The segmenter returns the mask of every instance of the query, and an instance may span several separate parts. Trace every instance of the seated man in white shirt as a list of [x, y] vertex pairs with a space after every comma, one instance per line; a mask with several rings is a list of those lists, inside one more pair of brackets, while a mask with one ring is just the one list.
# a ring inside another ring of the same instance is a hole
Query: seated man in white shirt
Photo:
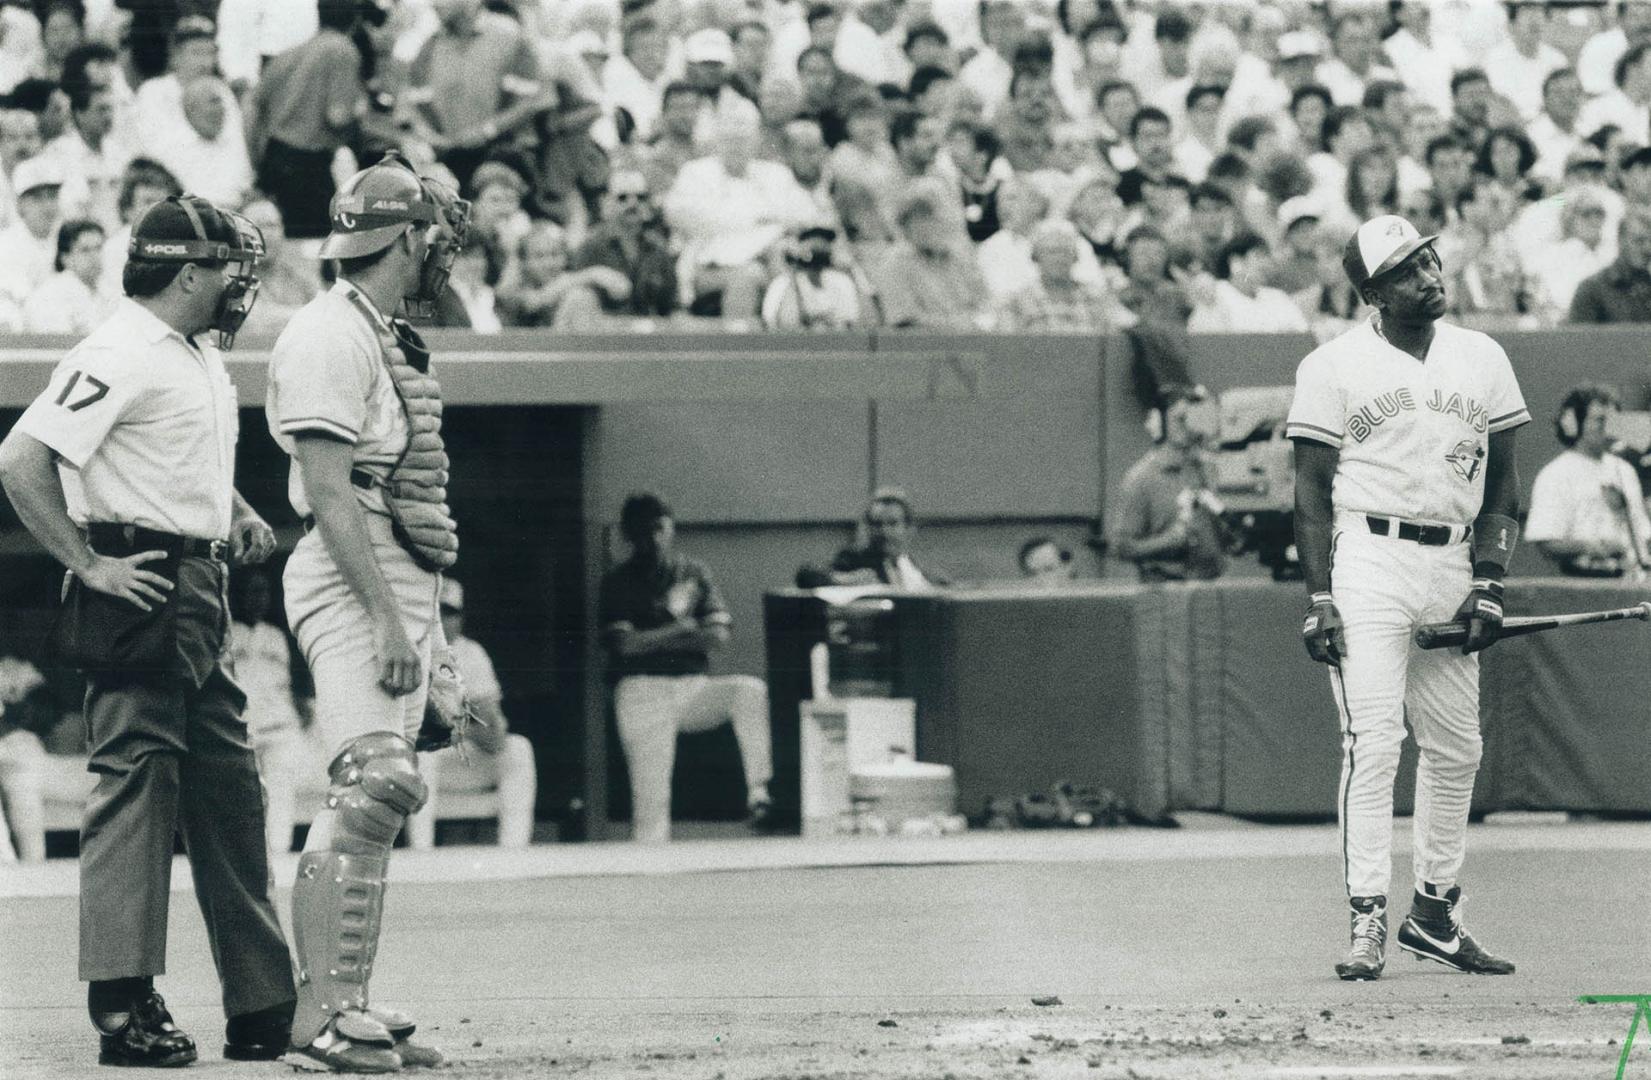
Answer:
[[1651, 523], [1636, 471], [1630, 463], [1610, 451], [1615, 441], [1610, 419], [1621, 409], [1617, 392], [1608, 386], [1584, 383], [1568, 391], [1555, 421], [1556, 435], [1565, 450], [1543, 467], [1535, 479], [1524, 536], [1569, 575], [1596, 577], [1622, 577], [1632, 581], [1645, 581], [1651, 574]]
[[0, 232], [0, 325], [4, 325], [7, 309], [19, 320], [26, 300], [54, 273], [57, 234], [60, 223], [59, 195], [64, 179], [59, 162], [42, 154], [18, 163], [11, 178], [16, 195], [16, 219]]
[[179, 179], [185, 190], [204, 196], [217, 203], [240, 205], [253, 185], [254, 179], [242, 127], [228, 123], [228, 116], [224, 102], [229, 95], [227, 85], [213, 75], [194, 78], [183, 87], [181, 106], [186, 123], [168, 143], [154, 148], [156, 157]]
[[519, 848], [531, 844], [537, 788], [536, 761], [533, 746], [526, 737], [508, 732], [508, 722], [501, 708], [502, 690], [490, 658], [480, 644], [464, 635], [465, 592], [459, 581], [444, 578], [439, 602], [443, 631], [464, 680], [468, 699], [480, 722], [471, 725], [465, 750], [453, 747], [422, 756], [420, 765], [431, 794], [424, 807], [408, 819], [408, 841], [415, 850], [434, 847], [434, 833], [443, 793], [496, 790], [498, 802], [498, 840], [500, 847]]
[[684, 164], [663, 203], [666, 219], [685, 246], [679, 278], [690, 285], [692, 299], [703, 300], [720, 291], [722, 316], [731, 320], [748, 319], [758, 314], [759, 302], [770, 277], [768, 260], [777, 242], [794, 228], [816, 217], [814, 203], [784, 164], [756, 159], [761, 123], [755, 108], [742, 100], [721, 110], [716, 117], [716, 154]]

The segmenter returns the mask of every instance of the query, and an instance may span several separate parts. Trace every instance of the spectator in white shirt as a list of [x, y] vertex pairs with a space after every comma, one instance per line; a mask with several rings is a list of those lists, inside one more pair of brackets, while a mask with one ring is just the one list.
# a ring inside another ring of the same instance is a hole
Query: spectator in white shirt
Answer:
[[1144, 100], [1155, 100], [1167, 84], [1187, 76], [1191, 69], [1191, 39], [1195, 28], [1187, 14], [1174, 6], [1165, 6], [1159, 10], [1153, 22], [1152, 41], [1126, 46], [1123, 68], [1126, 77], [1135, 84]]
[[674, 232], [684, 243], [685, 278], [696, 301], [720, 292], [722, 315], [730, 321], [756, 317], [760, 299], [769, 279], [766, 263], [773, 245], [791, 229], [814, 218], [814, 204], [784, 164], [755, 159], [761, 127], [755, 108], [743, 102], [718, 112], [715, 155], [684, 164], [664, 201], [664, 213]]
[[835, 224], [836, 212], [831, 193], [831, 177], [828, 165], [831, 152], [826, 144], [818, 121], [799, 117], [787, 123], [782, 131], [780, 140], [784, 163], [790, 170], [795, 179], [814, 204], [817, 219]]
[[1607, 242], [1608, 234], [1605, 228], [1607, 213], [1602, 201], [1593, 191], [1581, 189], [1566, 194], [1559, 215], [1561, 235], [1557, 245], [1544, 245], [1540, 257], [1529, 261], [1546, 297], [1558, 312], [1568, 312], [1577, 288], [1583, 280], [1605, 269], [1615, 259], [1615, 247]]
[[1265, 284], [1271, 265], [1271, 256], [1265, 241], [1255, 234], [1246, 234], [1229, 241], [1216, 260], [1214, 282], [1205, 275], [1198, 275], [1198, 284], [1192, 288], [1194, 308], [1187, 327], [1189, 332], [1306, 333], [1308, 324], [1300, 309], [1288, 294]]
[[1455, 71], [1468, 63], [1466, 52], [1461, 45], [1447, 34], [1435, 35], [1432, 28], [1431, 0], [1406, 0], [1393, 6], [1399, 29], [1385, 40], [1383, 48], [1392, 67], [1417, 98], [1448, 114], [1452, 105], [1450, 78]]
[[1012, 74], [1011, 60], [1025, 30], [1025, 13], [1022, 5], [1012, 0], [981, 0], [979, 22], [984, 45], [959, 71], [958, 78], [981, 103], [987, 118], [993, 117], [1008, 96]]
[[213, 76], [202, 76], [191, 80], [183, 89], [182, 104], [186, 126], [170, 144], [156, 148], [157, 157], [179, 180], [187, 191], [207, 198], [218, 205], [241, 205], [254, 182], [243, 129], [229, 123], [224, 104], [227, 88], [223, 81]]
[[860, 290], [854, 278], [847, 270], [834, 265], [836, 232], [833, 227], [820, 223], [803, 226], [785, 253], [786, 268], [768, 286], [762, 304], [763, 324], [772, 329], [792, 330], [847, 329], [863, 325], [865, 321]]
[[17, 319], [27, 298], [54, 272], [57, 232], [61, 218], [59, 196], [63, 183], [62, 168], [56, 161], [42, 154], [17, 164], [11, 178], [16, 194], [16, 219], [0, 233], [0, 308], [9, 307]]
[[1397, 74], [1384, 64], [1376, 28], [1368, 18], [1356, 11], [1341, 14], [1335, 21], [1332, 31], [1333, 55], [1318, 66], [1317, 79], [1330, 90], [1336, 105], [1355, 106], [1362, 102], [1366, 84], [1371, 80], [1395, 78]]
[[625, 117], [617, 120], [621, 131], [629, 129], [637, 132], [633, 141], [645, 141], [655, 134], [666, 86], [681, 73], [671, 68], [668, 35], [652, 15], [645, 14], [626, 21], [621, 32], [621, 52], [609, 57], [601, 73], [606, 106]]
[[16, 218], [16, 197], [11, 175], [19, 163], [38, 154], [42, 146], [37, 119], [33, 114], [23, 109], [0, 108], [0, 230], [9, 226]]
[[1651, 42], [1651, 5], [1635, 2], [1624, 2], [1607, 6], [1615, 9], [1618, 16], [1618, 25], [1602, 30], [1589, 39], [1578, 53], [1576, 65], [1584, 91], [1591, 95], [1606, 94], [1613, 89], [1616, 64], [1631, 45]]
[[978, 245], [976, 256], [992, 300], [999, 305], [1035, 284], [1038, 277], [1037, 267], [1032, 258], [1032, 235], [1037, 224], [1048, 215], [1049, 201], [1026, 177], [1012, 176], [1004, 181], [998, 189], [997, 204], [1000, 221], [999, 229]]
[[1508, 2], [1508, 30], [1506, 38], [1484, 55], [1483, 64], [1494, 90], [1514, 105], [1522, 121], [1527, 124], [1536, 119], [1543, 107], [1542, 86], [1547, 75], [1567, 64], [1565, 54], [1542, 39], [1548, 21], [1547, 2]]
[[1536, 175], [1550, 181], [1558, 181], [1562, 176], [1566, 159], [1580, 144], [1586, 133], [1580, 129], [1579, 121], [1584, 98], [1581, 83], [1574, 68], [1562, 67], [1548, 74], [1542, 85], [1543, 109], [1526, 130], [1537, 152], [1537, 161], [1533, 169]]
[[23, 328], [29, 332], [86, 335], [112, 313], [117, 297], [100, 293], [101, 255], [104, 233], [101, 224], [88, 219], [72, 219], [64, 222], [58, 232], [55, 273], [33, 292], [24, 306]]
[[1375, 146], [1371, 126], [1360, 109], [1349, 106], [1338, 106], [1330, 110], [1323, 127], [1324, 152], [1311, 155], [1306, 162], [1314, 180], [1312, 195], [1320, 201], [1328, 216], [1333, 209], [1344, 205], [1349, 170], [1356, 156]]
[[[190, 127], [183, 108], [183, 90], [185, 85], [197, 78], [217, 75], [216, 27], [211, 20], [196, 14], [180, 18], [171, 38], [168, 73], [146, 81], [138, 88], [135, 106], [140, 146], [152, 150], [188, 137]], [[228, 87], [220, 83], [220, 95], [224, 109], [226, 125], [238, 131], [244, 131], [244, 120], [239, 104]]]
[[1609, 124], [1618, 127], [1627, 139], [1638, 145], [1651, 144], [1651, 42], [1643, 42], [1629, 47], [1618, 60], [1614, 72], [1615, 87], [1584, 105], [1576, 126], [1586, 136]]
[[1182, 137], [1174, 148], [1175, 170], [1194, 184], [1201, 183], [1207, 175], [1210, 164], [1225, 145], [1221, 127], [1222, 105], [1225, 93], [1224, 86], [1216, 84], [1194, 85], [1186, 94], [1184, 111], [1185, 120]]
[[118, 224], [116, 203], [121, 175], [131, 156], [130, 149], [112, 137], [115, 113], [113, 92], [84, 82], [69, 88], [71, 127], [43, 149], [42, 154], [58, 160], [64, 177], [63, 212], [68, 217], [90, 217], [109, 229]]

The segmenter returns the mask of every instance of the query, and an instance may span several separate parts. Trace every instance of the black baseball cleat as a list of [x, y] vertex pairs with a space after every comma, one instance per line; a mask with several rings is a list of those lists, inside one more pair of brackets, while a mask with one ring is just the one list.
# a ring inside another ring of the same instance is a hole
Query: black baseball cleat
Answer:
[[126, 1010], [99, 1011], [92, 1013], [92, 1020], [100, 1035], [99, 1065], [127, 1067], [175, 1068], [188, 1065], [197, 1060], [197, 1049], [191, 1037], [176, 1027], [159, 992], [149, 990], [144, 996], [134, 999]]
[[292, 1018], [294, 1014], [295, 1003], [290, 1001], [269, 1008], [231, 1017], [227, 1024], [223, 1054], [226, 1059], [245, 1061], [276, 1060], [286, 1052], [290, 1042]]
[[1416, 893], [1410, 913], [1397, 932], [1397, 945], [1415, 955], [1418, 960], [1431, 960], [1462, 972], [1486, 975], [1514, 974], [1516, 964], [1485, 951], [1463, 927], [1461, 889], [1454, 885], [1441, 899]]
[[1352, 898], [1350, 915], [1351, 927], [1351, 946], [1347, 958], [1336, 964], [1335, 970], [1339, 978], [1346, 981], [1372, 981], [1380, 977], [1385, 964], [1385, 947], [1388, 929], [1385, 896]]

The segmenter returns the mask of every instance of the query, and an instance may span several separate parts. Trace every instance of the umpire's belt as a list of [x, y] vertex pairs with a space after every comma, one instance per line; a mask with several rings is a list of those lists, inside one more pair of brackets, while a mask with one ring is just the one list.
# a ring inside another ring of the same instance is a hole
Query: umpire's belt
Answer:
[[1370, 531], [1374, 534], [1410, 541], [1426, 546], [1444, 546], [1465, 541], [1471, 533], [1471, 526], [1460, 526], [1424, 524], [1372, 515], [1364, 515]]
[[87, 538], [93, 548], [101, 554], [113, 555], [154, 550], [162, 550], [173, 556], [211, 559], [220, 562], [227, 561], [229, 548], [225, 541], [188, 537], [129, 524], [93, 522], [86, 525]]

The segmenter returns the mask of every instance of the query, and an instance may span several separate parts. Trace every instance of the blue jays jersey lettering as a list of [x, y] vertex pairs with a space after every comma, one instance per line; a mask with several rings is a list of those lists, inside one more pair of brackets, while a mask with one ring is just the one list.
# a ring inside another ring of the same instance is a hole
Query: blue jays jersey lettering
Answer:
[[1298, 366], [1296, 395], [1287, 424], [1287, 435], [1327, 443], [1340, 451], [1333, 497], [1336, 509], [1457, 525], [1471, 522], [1480, 510], [1489, 435], [1526, 423], [1530, 417], [1504, 351], [1484, 334], [1439, 322], [1425, 363], [1391, 346], [1368, 321], [1314, 350]]

